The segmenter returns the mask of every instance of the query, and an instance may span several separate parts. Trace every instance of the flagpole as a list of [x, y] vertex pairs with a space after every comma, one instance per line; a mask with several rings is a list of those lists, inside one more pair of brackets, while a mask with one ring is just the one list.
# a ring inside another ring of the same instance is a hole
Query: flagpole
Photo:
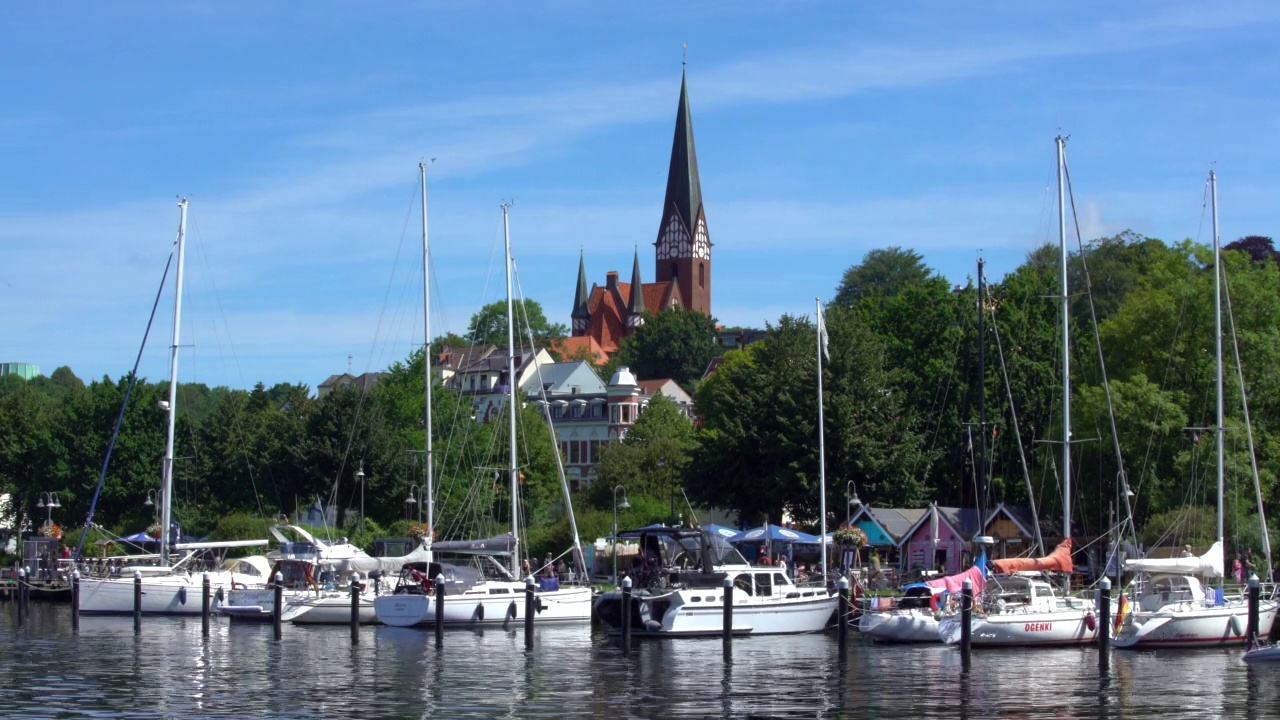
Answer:
[[826, 543], [826, 502], [825, 479], [825, 443], [823, 397], [822, 362], [826, 347], [825, 339], [826, 331], [819, 298], [815, 298], [817, 325], [817, 379], [819, 466], [820, 496], [820, 546], [822, 550], [822, 576], [825, 581], [828, 564], [828, 549]]

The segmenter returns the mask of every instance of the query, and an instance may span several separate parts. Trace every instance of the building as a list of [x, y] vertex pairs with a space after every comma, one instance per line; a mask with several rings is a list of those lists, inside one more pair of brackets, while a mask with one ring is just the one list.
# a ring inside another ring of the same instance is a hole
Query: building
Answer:
[[580, 255], [576, 292], [572, 314], [572, 337], [590, 337], [604, 353], [615, 353], [620, 341], [642, 325], [645, 313], [656, 314], [664, 310], [683, 308], [711, 314], [711, 244], [702, 199], [686, 79], [683, 72], [662, 214], [655, 242], [654, 282], [643, 283], [638, 249], [634, 256], [630, 283], [621, 282], [617, 271], [607, 271], [605, 286], [593, 285], [588, 292], [584, 256]]
[[646, 406], [649, 399], [657, 395], [662, 395], [673, 402], [688, 419], [694, 419], [693, 398], [672, 379], [668, 378], [640, 381], [636, 382], [641, 389]]
[[[506, 349], [487, 344], [453, 348], [447, 347], [433, 358], [433, 373], [444, 387], [457, 390], [472, 403], [476, 419], [487, 422], [498, 414], [504, 406], [510, 390], [510, 356]], [[535, 380], [539, 368], [545, 368], [555, 363], [546, 349], [517, 348], [515, 356], [516, 383], [523, 390], [531, 380]]]
[[367, 393], [376, 385], [379, 380], [388, 374], [384, 372], [368, 372], [357, 376], [347, 373], [330, 376], [317, 387], [317, 398], [323, 398], [337, 388], [353, 387]]
[[40, 375], [39, 366], [33, 363], [13, 362], [0, 363], [0, 376], [11, 375], [17, 375], [21, 377], [25, 380], [31, 380]]

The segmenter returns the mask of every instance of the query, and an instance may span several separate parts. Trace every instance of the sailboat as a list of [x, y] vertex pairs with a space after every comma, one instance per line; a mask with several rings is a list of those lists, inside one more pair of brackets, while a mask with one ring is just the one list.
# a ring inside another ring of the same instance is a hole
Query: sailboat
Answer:
[[[1037, 577], [1019, 572], [988, 577], [983, 613], [975, 613], [972, 619], [971, 642], [973, 646], [1009, 646], [1032, 647], [1088, 644], [1094, 642], [1098, 631], [1094, 600], [1074, 597], [1069, 594], [1071, 534], [1071, 464], [1069, 302], [1068, 287], [1065, 200], [1065, 139], [1059, 135], [1055, 140], [1057, 152], [1060, 259], [1060, 306], [1062, 339], [1063, 413], [1062, 465], [1064, 517], [1063, 522], [1064, 540], [1044, 564], [1064, 571], [1068, 580], [1065, 593], [1060, 595], [1050, 583]], [[960, 614], [956, 613], [943, 619], [939, 626], [939, 636], [948, 644], [959, 644], [962, 631]]]
[[[149, 614], [178, 614], [197, 615], [202, 613], [201, 593], [204, 573], [192, 572], [203, 551], [236, 547], [266, 546], [266, 539], [244, 541], [179, 543], [171, 534], [174, 443], [176, 419], [180, 323], [185, 259], [185, 243], [188, 199], [179, 200], [180, 220], [176, 243], [177, 262], [175, 275], [174, 312], [170, 358], [170, 372], [167, 403], [161, 404], [167, 415], [166, 445], [162, 465], [162, 487], [160, 501], [160, 528], [158, 564], [122, 567], [119, 576], [104, 578], [87, 577], [81, 580], [79, 611], [84, 614], [128, 614], [134, 612], [135, 573], [142, 575], [142, 612]], [[225, 596], [226, 591], [237, 585], [261, 585], [266, 581], [264, 560], [260, 557], [233, 562], [231, 568], [207, 573], [215, 594], [212, 603], [216, 607]], [[171, 565], [171, 551], [184, 553], [183, 557]]]
[[[432, 502], [428, 501], [428, 524], [425, 541], [426, 562], [405, 564], [393, 592], [373, 599], [377, 622], [398, 627], [435, 625], [437, 582], [444, 582], [443, 623], [447, 626], [501, 625], [523, 620], [525, 579], [521, 578], [519, 543], [519, 477], [516, 436], [517, 384], [512, 287], [512, 265], [508, 214], [509, 205], [503, 204], [503, 219], [507, 300], [509, 456], [508, 470], [511, 496], [511, 530], [509, 534], [477, 541], [434, 541]], [[590, 621], [592, 592], [587, 586], [559, 586], [554, 578], [545, 578], [536, 588], [536, 623]], [[439, 551], [470, 559], [467, 563], [443, 563], [435, 557]], [[431, 386], [429, 348], [423, 361], [427, 364], [427, 388]], [[425, 193], [424, 189], [424, 284], [426, 275]], [[427, 394], [426, 417], [430, 444], [430, 398]], [[429, 478], [427, 498], [432, 498]], [[431, 467], [431, 454], [428, 448], [427, 461]], [[509, 559], [509, 565], [503, 566], [501, 559]]]
[[[1213, 255], [1215, 303], [1216, 421], [1215, 431], [1217, 494], [1217, 539], [1204, 555], [1162, 559], [1126, 559], [1124, 566], [1127, 571], [1141, 573], [1142, 586], [1134, 610], [1125, 617], [1113, 642], [1118, 648], [1187, 647], [1212, 647], [1240, 644], [1247, 629], [1248, 601], [1244, 594], [1228, 597], [1219, 589], [1210, 595], [1200, 579], [1222, 579], [1224, 574], [1224, 384], [1223, 379], [1221, 290], [1222, 268], [1218, 230], [1216, 174], [1209, 171], [1213, 227]], [[1280, 605], [1274, 597], [1259, 600], [1259, 636], [1268, 637]], [[1266, 538], [1265, 515], [1259, 507], [1259, 515]]]

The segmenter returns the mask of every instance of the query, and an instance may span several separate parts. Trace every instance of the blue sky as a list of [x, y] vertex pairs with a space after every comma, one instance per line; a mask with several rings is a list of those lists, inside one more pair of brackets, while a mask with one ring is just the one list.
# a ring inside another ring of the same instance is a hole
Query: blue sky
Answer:
[[[963, 284], [982, 254], [994, 278], [1017, 267], [1030, 249], [1055, 238], [1053, 137], [1062, 129], [1085, 239], [1130, 229], [1166, 240], [1210, 239], [1203, 178], [1217, 162], [1223, 242], [1248, 234], [1277, 235], [1280, 7], [1273, 3], [912, 3], [283, 2], [6, 3], [0, 11], [0, 305], [0, 361], [38, 362], [44, 374], [66, 364], [85, 380], [125, 374], [132, 364], [177, 224], [176, 195], [191, 197], [188, 293], [184, 302], [182, 380], [237, 387], [295, 381], [314, 387], [333, 372], [381, 369], [421, 342], [417, 162], [429, 157], [434, 328], [462, 333], [475, 309], [502, 296], [500, 202], [513, 200], [510, 232], [524, 294], [541, 302], [552, 320], [568, 323], [580, 247], [592, 282], [617, 269], [627, 278], [636, 246], [650, 281], [685, 44], [701, 181], [714, 251], [713, 313], [723, 324], [761, 326], [787, 312], [806, 314], [868, 250], [895, 245], [916, 249], [937, 272]], [[163, 379], [171, 300], [166, 298], [140, 373]]]

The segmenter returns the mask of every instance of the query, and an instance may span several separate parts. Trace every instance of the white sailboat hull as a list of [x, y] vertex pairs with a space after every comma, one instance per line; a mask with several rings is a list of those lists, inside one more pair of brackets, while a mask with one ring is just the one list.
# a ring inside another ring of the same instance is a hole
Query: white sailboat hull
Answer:
[[[141, 611], [145, 614], [200, 615], [202, 610], [203, 576], [178, 574], [144, 577], [142, 583]], [[83, 578], [80, 584], [80, 613], [87, 615], [133, 614], [134, 610], [134, 579], [127, 577], [117, 578]], [[218, 596], [225, 597], [232, 583], [232, 575], [228, 573], [209, 573], [211, 582], [211, 610], [216, 611], [222, 603]], [[235, 585], [242, 585], [249, 581], [248, 576], [235, 575]]]
[[[474, 591], [453, 595], [446, 595], [444, 602], [444, 625], [449, 626], [500, 626], [512, 622], [524, 622], [524, 583], [487, 583]], [[411, 594], [392, 594], [375, 597], [373, 605], [377, 622], [398, 627], [435, 626], [436, 598], [432, 596]], [[533, 616], [536, 623], [566, 622], [589, 622], [591, 615], [592, 594], [591, 589], [574, 587], [536, 593], [535, 599], [544, 608]]]
[[[322, 591], [319, 595], [313, 590], [285, 590], [281, 621], [297, 624], [349, 624], [351, 617], [350, 593], [341, 591]], [[230, 593], [226, 602], [218, 609], [225, 615], [244, 620], [271, 621], [275, 604], [274, 589], [266, 588], [236, 589]], [[374, 595], [371, 589], [360, 596], [358, 613], [360, 624], [371, 624], [376, 622], [373, 603]]]
[[[1115, 647], [1139, 649], [1161, 647], [1175, 648], [1237, 646], [1243, 644], [1248, 618], [1247, 602], [1236, 601], [1223, 606], [1207, 607], [1194, 607], [1189, 603], [1185, 606], [1166, 607], [1154, 612], [1136, 612], [1128, 617], [1112, 642]], [[1265, 638], [1269, 635], [1280, 605], [1275, 600], [1265, 599], [1259, 601], [1259, 636]]]
[[932, 611], [924, 609], [896, 610], [866, 612], [861, 616], [858, 627], [860, 632], [877, 642], [898, 643], [940, 642], [939, 623]]
[[[972, 618], [970, 642], [973, 647], [1026, 647], [1082, 645], [1096, 642], [1098, 629], [1092, 602], [1085, 607], [1067, 608], [1049, 611], [1019, 612], [1015, 611], [984, 616], [975, 614]], [[961, 614], [955, 613], [944, 618], [939, 624], [939, 636], [946, 644], [959, 644], [961, 640]]]

